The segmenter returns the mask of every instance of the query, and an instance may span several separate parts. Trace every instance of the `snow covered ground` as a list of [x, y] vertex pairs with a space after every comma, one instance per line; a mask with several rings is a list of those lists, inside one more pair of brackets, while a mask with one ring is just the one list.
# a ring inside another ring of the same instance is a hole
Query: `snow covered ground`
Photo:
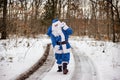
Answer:
[[95, 41], [94, 39], [90, 39], [86, 37], [84, 38], [75, 37], [73, 40], [75, 40], [70, 42], [73, 44], [75, 44], [76, 48], [75, 47], [76, 51], [77, 52], [78, 52], [82, 55], [86, 56], [87, 57], [92, 61], [94, 66], [95, 66], [97, 72], [98, 78], [100, 80], [120, 80], [120, 43], [116, 43], [101, 41]]
[[[0, 41], [0, 79], [3, 80], [14, 80], [14, 78], [31, 67], [42, 55], [44, 53], [45, 47], [47, 43], [50, 43], [50, 39], [47, 37], [42, 35], [38, 37], [34, 39], [35, 38], [28, 38], [30, 39], [25, 38], [21, 38], [15, 39], [15, 38], [7, 40]], [[71, 37], [70, 42], [75, 51], [82, 56], [84, 55], [87, 58], [89, 58], [93, 64], [97, 74], [98, 78], [98, 80], [120, 80], [120, 43], [116, 43], [101, 41], [96, 41], [87, 37]], [[48, 72], [48, 73], [44, 79], [45, 80], [49, 80], [53, 78], [52, 76], [47, 78], [49, 78], [50, 79], [46, 79], [48, 75], [53, 75], [57, 77], [58, 74], [53, 74], [55, 71], [54, 65], [52, 69], [53, 69], [52, 71]], [[68, 67], [70, 68], [68, 69], [73, 68], [76, 66], [73, 64], [69, 64], [73, 67]], [[66, 76], [68, 80], [70, 79], [70, 76]], [[65, 75], [62, 76], [65, 77]], [[75, 54], [74, 52], [73, 54]], [[73, 58], [72, 60], [74, 60]], [[72, 72], [74, 71], [70, 71]], [[70, 73], [72, 74], [74, 73]], [[84, 74], [83, 72], [82, 74]], [[81, 78], [80, 80], [82, 80]], [[74, 64], [74, 61], [73, 62]]]
[[40, 37], [35, 39], [31, 38], [28, 39], [23, 37], [23, 38], [14, 39], [4, 40], [2, 41], [1, 39], [0, 44], [0, 79], [3, 80], [13, 80], [20, 74], [27, 70], [35, 63], [40, 59], [44, 52], [46, 45], [50, 42], [47, 38], [47, 42], [45, 36], [44, 37], [40, 36]]

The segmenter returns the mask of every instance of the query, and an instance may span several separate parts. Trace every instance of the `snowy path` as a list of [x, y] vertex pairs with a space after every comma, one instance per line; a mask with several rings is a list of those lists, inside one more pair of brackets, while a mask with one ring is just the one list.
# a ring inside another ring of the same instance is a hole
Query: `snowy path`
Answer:
[[[61, 71], [60, 73], [56, 72], [57, 68], [57, 64], [56, 64], [52, 50], [50, 48], [50, 53], [47, 60], [46, 61], [43, 66], [39, 68], [36, 72], [27, 79], [25, 80], [49, 80], [47, 79], [52, 80], [99, 80], [98, 77], [95, 66], [94, 65], [90, 59], [85, 54], [79, 53], [80, 52], [75, 49], [72, 49], [71, 55], [71, 59], [69, 65], [68, 64], [69, 73], [66, 75], [64, 75]], [[74, 48], [76, 47], [75, 45]]]
[[49, 72], [52, 67], [53, 66], [55, 61], [53, 53], [51, 49], [50, 50], [50, 51], [47, 59], [43, 65], [44, 66], [42, 66], [28, 78], [25, 80], [40, 80], [45, 76], [47, 72]]
[[75, 65], [75, 70], [74, 74], [72, 78], [72, 80], [99, 80], [97, 74], [96, 69], [94, 65], [90, 59], [83, 53], [84, 54], [79, 53], [79, 49], [78, 51], [74, 49], [72, 49], [72, 50], [74, 54], [73, 54], [75, 59], [75, 63], [76, 67]]

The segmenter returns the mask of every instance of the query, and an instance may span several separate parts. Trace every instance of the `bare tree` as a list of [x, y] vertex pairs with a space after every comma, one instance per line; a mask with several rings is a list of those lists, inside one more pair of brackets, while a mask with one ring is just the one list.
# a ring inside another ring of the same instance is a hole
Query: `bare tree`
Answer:
[[4, 0], [3, 3], [4, 7], [3, 5], [3, 19], [2, 30], [1, 34], [2, 32], [1, 36], [1, 39], [6, 39], [7, 35], [6, 27], [7, 25], [6, 21], [7, 19], [7, 0]]
[[[112, 41], [115, 42], [115, 30], [114, 25], [115, 27], [114, 22], [114, 14], [113, 7], [111, 4], [111, 25], [113, 34], [113, 38]], [[110, 3], [112, 4], [113, 0], [109, 0]]]

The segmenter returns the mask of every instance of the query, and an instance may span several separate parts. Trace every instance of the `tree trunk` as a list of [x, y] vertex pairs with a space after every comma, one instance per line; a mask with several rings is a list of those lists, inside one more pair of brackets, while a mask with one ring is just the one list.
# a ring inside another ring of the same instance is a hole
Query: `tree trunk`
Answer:
[[69, 19], [70, 19], [70, 6], [71, 0], [68, 0], [68, 4], [66, 5], [68, 5], [67, 9], [67, 13], [66, 18]]
[[62, 5], [61, 0], [59, 0], [59, 4], [58, 11], [58, 18], [61, 18], [61, 11]]
[[[113, 37], [112, 41], [115, 42], [115, 34], [114, 21], [114, 17], [113, 6], [111, 5], [111, 24]], [[112, 0], [110, 0], [110, 2], [112, 5]]]
[[110, 27], [109, 26], [109, 18], [110, 20], [109, 16], [109, 12], [110, 6], [109, 2], [107, 2], [107, 14], [106, 14], [108, 22], [107, 23], [107, 31], [108, 41], [109, 39], [110, 34], [109, 31]]
[[7, 0], [4, 0], [3, 13], [3, 21], [2, 28], [1, 39], [6, 39], [7, 35], [6, 26], [7, 14]]

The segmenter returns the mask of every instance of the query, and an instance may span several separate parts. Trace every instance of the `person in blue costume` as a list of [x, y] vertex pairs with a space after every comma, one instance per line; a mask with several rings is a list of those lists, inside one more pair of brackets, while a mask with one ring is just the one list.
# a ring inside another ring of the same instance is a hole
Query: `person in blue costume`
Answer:
[[57, 72], [62, 72], [63, 70], [63, 74], [67, 74], [68, 72], [67, 65], [69, 64], [70, 58], [70, 49], [71, 47], [69, 41], [69, 36], [73, 33], [72, 29], [68, 26], [67, 26], [65, 22], [61, 22], [61, 21], [57, 19], [53, 19], [52, 21], [52, 25], [48, 28], [47, 34], [51, 39], [52, 44], [53, 46], [53, 50], [55, 54], [55, 58], [58, 65], [58, 69]]

